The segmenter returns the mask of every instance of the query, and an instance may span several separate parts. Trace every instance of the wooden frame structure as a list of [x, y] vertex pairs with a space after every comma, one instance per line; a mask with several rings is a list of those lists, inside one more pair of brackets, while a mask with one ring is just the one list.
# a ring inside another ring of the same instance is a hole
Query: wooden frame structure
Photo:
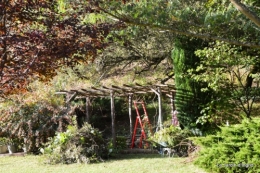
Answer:
[[158, 119], [156, 131], [162, 129], [163, 127], [162, 105], [162, 101], [161, 97], [162, 93], [165, 93], [171, 100], [171, 102], [172, 114], [175, 109], [174, 102], [174, 97], [176, 90], [174, 85], [166, 85], [162, 84], [158, 85], [157, 84], [153, 85], [141, 85], [137, 83], [134, 85], [128, 85], [124, 84], [123, 86], [117, 86], [113, 85], [110, 87], [103, 86], [98, 88], [96, 87], [91, 87], [87, 89], [82, 89], [66, 91], [60, 91], [55, 93], [58, 94], [65, 94], [66, 96], [66, 104], [68, 104], [73, 100], [79, 98], [85, 98], [86, 100], [86, 121], [89, 122], [90, 115], [89, 114], [89, 102], [91, 97], [110, 97], [111, 103], [111, 108], [112, 130], [112, 139], [114, 147], [116, 144], [116, 140], [115, 117], [115, 108], [114, 101], [115, 97], [128, 97], [129, 112], [130, 130], [130, 135], [132, 135], [133, 128], [132, 113], [132, 105], [133, 101], [132, 99], [134, 94], [143, 94], [147, 93], [152, 92], [156, 94], [158, 98]]

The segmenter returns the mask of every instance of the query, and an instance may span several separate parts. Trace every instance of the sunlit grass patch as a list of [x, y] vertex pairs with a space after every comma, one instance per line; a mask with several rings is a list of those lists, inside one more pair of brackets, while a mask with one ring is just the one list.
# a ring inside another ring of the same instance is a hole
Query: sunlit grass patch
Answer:
[[189, 172], [194, 173], [205, 173], [204, 171], [195, 166], [191, 163], [185, 163], [186, 158], [181, 158], [163, 157], [157, 154], [130, 154], [124, 155], [117, 156], [108, 160], [104, 162], [93, 164], [76, 164], [64, 165], [60, 164], [56, 165], [47, 165], [42, 162], [41, 156], [28, 155], [24, 157], [0, 157], [0, 172], [7, 173], [54, 173], [76, 173], [80, 172], [97, 173], [133, 173], [137, 172], [142, 173], [174, 173], [172, 172], [181, 173], [185, 173]]

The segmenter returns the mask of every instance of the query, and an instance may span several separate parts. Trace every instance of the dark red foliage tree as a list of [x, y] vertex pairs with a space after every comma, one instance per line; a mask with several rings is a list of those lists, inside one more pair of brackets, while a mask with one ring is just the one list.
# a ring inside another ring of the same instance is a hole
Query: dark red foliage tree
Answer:
[[27, 83], [33, 78], [39, 78], [43, 80], [48, 80], [56, 74], [56, 69], [62, 66], [73, 66], [78, 63], [85, 63], [93, 60], [97, 54], [98, 50], [101, 50], [108, 45], [103, 41], [111, 30], [121, 28], [123, 23], [104, 23], [100, 22], [95, 24], [87, 24], [82, 22], [81, 16], [90, 13], [99, 13], [96, 10], [91, 8], [86, 1], [82, 4], [79, 2], [70, 4], [71, 10], [63, 13], [59, 12], [58, 8], [57, 1], [53, 0], [33, 0], [29, 1], [19, 0], [0, 0], [0, 92], [3, 94], [8, 94], [24, 90]]

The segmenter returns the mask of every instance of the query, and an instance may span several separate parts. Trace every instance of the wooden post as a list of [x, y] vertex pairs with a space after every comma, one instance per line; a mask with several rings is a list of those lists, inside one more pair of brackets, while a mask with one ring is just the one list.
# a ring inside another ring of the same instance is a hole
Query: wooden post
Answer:
[[112, 127], [112, 140], [113, 146], [115, 149], [116, 145], [116, 136], [115, 121], [115, 112], [114, 97], [114, 92], [112, 91], [110, 92], [111, 102], [111, 113]]
[[174, 98], [174, 92], [171, 92], [171, 98], [170, 96], [171, 102], [171, 108], [172, 114], [174, 112], [176, 108], [175, 109]]
[[156, 90], [152, 88], [151, 89], [158, 97], [158, 103], [159, 111], [158, 120], [157, 124], [156, 131], [161, 130], [163, 127], [163, 123], [162, 108], [161, 93], [160, 87], [158, 87], [157, 90]]
[[171, 102], [171, 109], [172, 121], [172, 125], [177, 126], [179, 126], [178, 118], [177, 117], [177, 112], [175, 112], [176, 108], [175, 106], [174, 99], [175, 93], [173, 92], [171, 92], [169, 96], [170, 96]]
[[132, 94], [129, 94], [128, 98], [129, 104], [128, 103], [129, 107], [129, 114], [130, 128], [130, 135], [131, 137], [133, 132], [132, 117]]
[[88, 124], [90, 119], [89, 114], [89, 100], [90, 102], [89, 97], [86, 97], [86, 119], [85, 120]]
[[159, 129], [161, 130], [163, 127], [163, 123], [162, 108], [161, 93], [160, 87], [159, 86], [157, 92], [158, 92], [157, 96], [158, 94], [158, 99], [159, 113], [159, 118], [158, 116], [159, 124]]

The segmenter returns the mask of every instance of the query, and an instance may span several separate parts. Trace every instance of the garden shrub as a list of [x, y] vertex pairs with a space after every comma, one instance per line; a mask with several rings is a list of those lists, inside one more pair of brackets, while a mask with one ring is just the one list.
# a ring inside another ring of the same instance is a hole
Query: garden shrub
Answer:
[[212, 172], [217, 172], [221, 173], [223, 172], [234, 173], [232, 172], [241, 173], [246, 173], [244, 172], [253, 173], [259, 172], [260, 164], [260, 119], [254, 119], [250, 120], [245, 118], [241, 124], [231, 125], [232, 126], [221, 127], [221, 131], [214, 135], [210, 135], [203, 137], [190, 138], [198, 145], [201, 146], [201, 150], [195, 162], [198, 165]]
[[123, 136], [116, 136], [116, 146], [117, 147], [113, 146], [113, 139], [110, 140], [108, 144], [108, 145], [109, 156], [113, 156], [111, 155], [116, 154], [120, 152], [125, 149], [127, 149], [127, 145], [126, 140], [127, 142], [127, 137]]
[[148, 139], [158, 144], [155, 145], [161, 144], [159, 145], [164, 145], [170, 148], [174, 148], [178, 156], [187, 156], [189, 153], [189, 148], [193, 146], [192, 141], [191, 141], [187, 138], [194, 136], [194, 135], [191, 131], [187, 129], [183, 129], [183, 130], [179, 127], [173, 126], [169, 126], [171, 127], [165, 128], [157, 132], [152, 136]]
[[56, 99], [57, 104], [51, 101], [43, 100], [39, 100], [27, 101], [18, 99], [10, 101], [8, 105], [6, 105], [0, 109], [0, 115], [1, 113], [0, 122], [0, 137], [6, 137], [13, 140], [20, 140], [19, 145], [23, 145], [25, 144], [29, 147], [28, 150], [32, 152], [38, 152], [38, 149], [43, 146], [49, 137], [53, 137], [56, 131], [62, 132], [66, 129], [67, 125], [71, 124], [71, 112], [72, 108], [66, 108], [62, 106], [63, 102]]
[[102, 161], [108, 154], [105, 140], [103, 139], [100, 131], [94, 128], [89, 124], [85, 123], [79, 130], [76, 126], [69, 126], [66, 132], [57, 133], [55, 137], [51, 138], [49, 142], [47, 143], [45, 148], [41, 149], [41, 151], [46, 157], [47, 163], [52, 164], [56, 164], [61, 163], [65, 164], [78, 163], [90, 163]]

